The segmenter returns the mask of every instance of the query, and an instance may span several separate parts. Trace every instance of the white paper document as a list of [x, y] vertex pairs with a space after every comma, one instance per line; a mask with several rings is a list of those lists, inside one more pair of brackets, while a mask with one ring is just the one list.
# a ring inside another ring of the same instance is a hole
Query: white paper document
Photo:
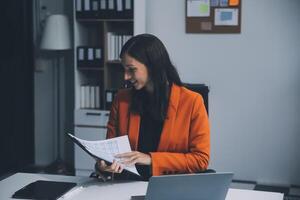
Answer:
[[[112, 163], [114, 159], [118, 161], [118, 158], [113, 157], [117, 154], [125, 153], [127, 152], [131, 152], [131, 148], [129, 142], [128, 136], [127, 135], [105, 140], [90, 141], [81, 139], [76, 137], [68, 132], [68, 136], [70, 136], [73, 141], [85, 151], [92, 156]], [[124, 169], [138, 175], [140, 175], [137, 170], [135, 166], [124, 166]]]

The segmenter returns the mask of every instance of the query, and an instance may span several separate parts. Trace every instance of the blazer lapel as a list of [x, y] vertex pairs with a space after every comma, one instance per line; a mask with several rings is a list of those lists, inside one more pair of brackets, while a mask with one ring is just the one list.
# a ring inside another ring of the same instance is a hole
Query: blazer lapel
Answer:
[[179, 102], [180, 94], [180, 87], [174, 84], [173, 84], [171, 88], [171, 92], [170, 96], [168, 109], [167, 113], [167, 117], [164, 122], [162, 133], [160, 139], [160, 140], [157, 151], [166, 151], [168, 148], [169, 143], [173, 130], [172, 130], [174, 126], [177, 110]]
[[139, 135], [140, 119], [140, 115], [136, 114], [130, 113], [129, 120], [129, 134], [128, 132], [129, 139], [131, 146], [132, 150], [137, 150], [138, 140]]

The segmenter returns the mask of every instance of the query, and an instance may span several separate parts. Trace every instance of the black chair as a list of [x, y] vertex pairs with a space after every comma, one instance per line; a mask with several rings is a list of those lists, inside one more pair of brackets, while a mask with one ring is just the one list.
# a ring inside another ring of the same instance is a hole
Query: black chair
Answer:
[[200, 94], [203, 98], [206, 110], [207, 110], [207, 115], [209, 112], [208, 99], [209, 87], [204, 84], [196, 84], [184, 83], [183, 85], [187, 88], [191, 90]]
[[[209, 112], [208, 99], [209, 87], [204, 84], [196, 84], [184, 83], [183, 85], [187, 88], [195, 92], [199, 93], [202, 97], [204, 101], [205, 107], [207, 111], [207, 115]], [[198, 172], [199, 173], [215, 173], [217, 172], [213, 169], [206, 169], [206, 170]]]

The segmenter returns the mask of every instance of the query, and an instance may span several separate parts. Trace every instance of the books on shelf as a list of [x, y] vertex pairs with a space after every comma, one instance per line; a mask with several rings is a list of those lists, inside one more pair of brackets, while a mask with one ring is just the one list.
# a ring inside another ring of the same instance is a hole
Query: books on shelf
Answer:
[[107, 58], [109, 61], [118, 60], [119, 60], [119, 55], [123, 45], [133, 36], [131, 35], [126, 35], [118, 34], [111, 32], [107, 32]]
[[80, 108], [98, 109], [100, 109], [101, 98], [100, 97], [100, 88], [99, 86], [85, 85], [81, 85], [80, 88]]
[[84, 19], [88, 18], [103, 19], [133, 19], [133, 0], [75, 0], [76, 12], [76, 18], [80, 18]]

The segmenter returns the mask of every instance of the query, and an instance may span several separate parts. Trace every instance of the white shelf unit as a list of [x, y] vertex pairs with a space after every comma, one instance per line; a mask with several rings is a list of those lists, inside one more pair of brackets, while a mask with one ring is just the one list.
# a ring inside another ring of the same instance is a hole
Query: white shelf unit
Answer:
[[[136, 35], [141, 33], [145, 33], [145, 22], [146, 10], [145, 8], [146, 0], [134, 0], [133, 7], [133, 19], [96, 19], [91, 18], [85, 19], [76, 19], [76, 0], [74, 0], [73, 12], [74, 36], [74, 87], [75, 95], [74, 122], [75, 136], [88, 140], [101, 140], [106, 138], [106, 127], [109, 115], [109, 111], [105, 105], [105, 90], [120, 88], [123, 75], [122, 67], [120, 61], [112, 61], [108, 60], [108, 53], [107, 32], [114, 32], [118, 34], [127, 34]], [[102, 48], [103, 58], [100, 65], [95, 68], [91, 67], [79, 66], [77, 59], [77, 48], [82, 46], [93, 47], [93, 46]], [[75, 162], [75, 174], [79, 176], [88, 176], [94, 169], [95, 160], [75, 145], [74, 156]], [[100, 104], [100, 108], [86, 108], [82, 106], [82, 86], [99, 86]]]

